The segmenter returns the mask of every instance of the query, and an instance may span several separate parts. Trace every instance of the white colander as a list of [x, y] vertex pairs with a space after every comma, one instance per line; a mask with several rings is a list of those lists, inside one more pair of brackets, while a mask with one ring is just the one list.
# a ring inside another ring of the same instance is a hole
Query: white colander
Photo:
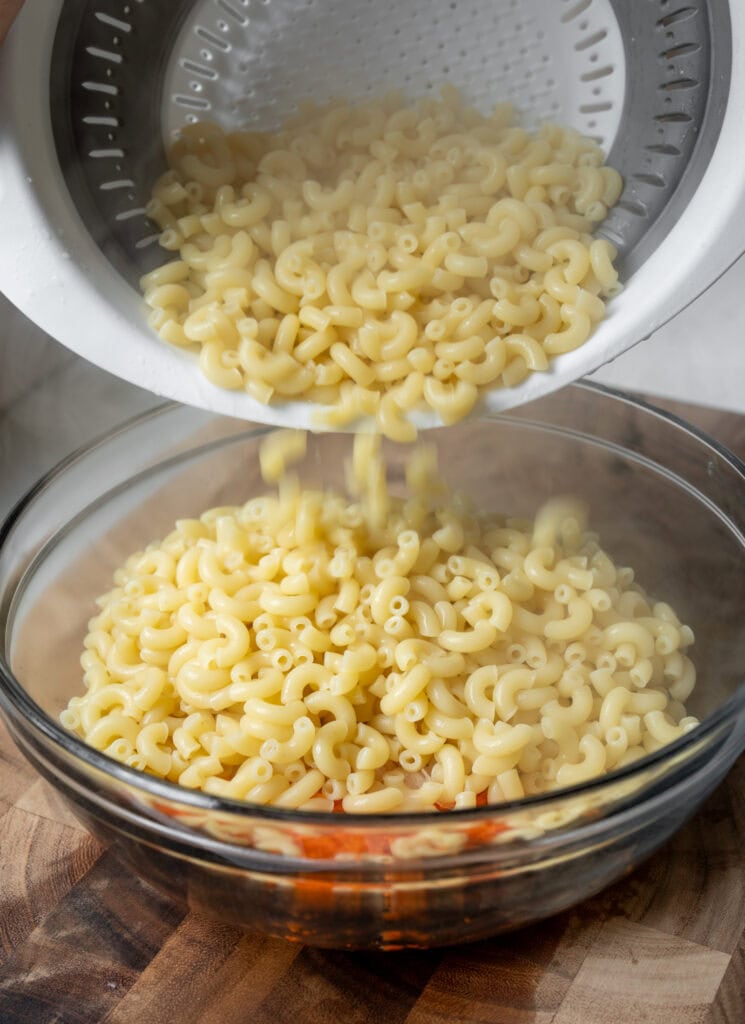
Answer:
[[745, 249], [745, 2], [741, 0], [64, 0], [29, 0], [0, 57], [0, 287], [26, 315], [68, 347], [100, 366], [158, 394], [230, 415], [272, 423], [311, 424], [311, 409], [297, 402], [265, 408], [246, 394], [219, 390], [201, 376], [194, 357], [162, 342], [148, 329], [136, 279], [166, 257], [143, 211], [154, 179], [164, 167], [164, 141], [182, 124], [203, 117], [233, 126], [275, 127], [293, 112], [297, 100], [363, 99], [399, 87], [415, 99], [450, 80], [477, 106], [511, 99], [528, 125], [551, 119], [598, 138], [627, 183], [622, 197], [601, 231], [620, 248], [624, 288], [589, 342], [516, 388], [491, 391], [484, 404], [495, 411], [526, 401], [588, 373], [649, 334], [709, 286]]

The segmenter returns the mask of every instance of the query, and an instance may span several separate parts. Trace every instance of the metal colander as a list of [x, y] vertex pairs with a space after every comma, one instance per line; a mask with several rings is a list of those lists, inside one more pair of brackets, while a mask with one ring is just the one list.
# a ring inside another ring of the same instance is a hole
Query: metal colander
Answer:
[[745, 13], [737, 0], [380, 0], [29, 0], [2, 60], [0, 88], [5, 99], [0, 128], [0, 211], [23, 233], [0, 240], [0, 285], [26, 313], [63, 342], [98, 364], [159, 393], [231, 414], [274, 422], [305, 422], [307, 410], [296, 404], [266, 410], [247, 396], [219, 391], [202, 379], [190, 355], [166, 347], [146, 328], [136, 285], [139, 275], [165, 259], [144, 209], [154, 179], [165, 167], [164, 143], [183, 123], [206, 118], [227, 126], [277, 127], [294, 112], [297, 100], [362, 100], [398, 87], [415, 99], [450, 81], [482, 109], [504, 100], [513, 101], [528, 127], [552, 119], [598, 139], [625, 180], [624, 193], [601, 230], [621, 251], [620, 272], [627, 286], [590, 342], [516, 388], [494, 392], [487, 403], [497, 409], [526, 400], [591, 370], [647, 335], [712, 282], [745, 248], [745, 171], [739, 158], [745, 88], [737, 55], [745, 34]]

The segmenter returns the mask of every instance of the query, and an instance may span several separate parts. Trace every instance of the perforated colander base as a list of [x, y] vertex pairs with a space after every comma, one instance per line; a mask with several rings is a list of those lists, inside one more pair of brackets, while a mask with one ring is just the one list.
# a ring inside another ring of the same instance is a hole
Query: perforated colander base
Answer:
[[275, 127], [295, 111], [298, 99], [310, 97], [322, 103], [342, 97], [354, 101], [378, 96], [392, 88], [401, 88], [414, 97], [425, 95], [449, 80], [485, 112], [498, 100], [514, 102], [529, 127], [550, 119], [568, 123], [608, 144], [616, 137], [625, 91], [625, 64], [620, 30], [608, 0], [568, 6], [556, 2], [548, 8], [543, 0], [465, 0], [434, 4], [427, 0], [378, 0], [374, 3], [351, 3], [347, 0], [306, 0], [302, 3], [198, 0], [187, 16], [165, 74], [162, 120], [168, 133], [197, 118], [211, 118], [231, 126], [254, 124], [261, 128]]
[[461, 88], [470, 100], [486, 110], [495, 102], [512, 100], [529, 126], [547, 119], [568, 124], [600, 140], [627, 182], [623, 197], [602, 229], [624, 253], [623, 273], [628, 277], [663, 239], [697, 186], [717, 137], [727, 99], [729, 76], [729, 20], [727, 0], [679, 4], [674, 0], [340, 0], [175, 0], [161, 4], [115, 0], [66, 0], [59, 23], [51, 72], [52, 115], [60, 162], [74, 200], [92, 236], [123, 275], [132, 281], [163, 258], [154, 229], [143, 213], [153, 180], [164, 167], [163, 141], [187, 121], [207, 118], [231, 127], [247, 124], [273, 128], [294, 111], [297, 100], [362, 99], [398, 87], [413, 97], [425, 95], [447, 80]]

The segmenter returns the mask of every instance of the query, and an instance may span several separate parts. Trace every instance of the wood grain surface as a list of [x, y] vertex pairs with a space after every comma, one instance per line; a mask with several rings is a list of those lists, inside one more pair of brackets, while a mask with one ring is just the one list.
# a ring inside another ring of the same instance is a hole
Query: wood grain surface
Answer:
[[[627, 879], [571, 911], [511, 935], [451, 950], [380, 954], [321, 951], [246, 933], [188, 913], [124, 870], [80, 826], [51, 788], [29, 768], [0, 724], [0, 1024], [369, 1024], [675, 1024], [744, 1024], [745, 1013], [745, 756], [696, 817], [661, 851]], [[699, 424], [745, 457], [745, 417], [658, 402]]]

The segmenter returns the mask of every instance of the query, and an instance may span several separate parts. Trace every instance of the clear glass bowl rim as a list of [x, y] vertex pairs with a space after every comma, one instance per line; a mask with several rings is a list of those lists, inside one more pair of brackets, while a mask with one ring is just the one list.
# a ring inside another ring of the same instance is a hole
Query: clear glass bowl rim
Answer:
[[[486, 804], [475, 808], [395, 813], [362, 814], [293, 810], [249, 803], [189, 789], [129, 767], [91, 747], [61, 726], [31, 699], [10, 668], [5, 655], [7, 619], [0, 620], [0, 707], [12, 721], [16, 715], [63, 752], [116, 781], [152, 797], [205, 812], [216, 812], [246, 819], [261, 819], [300, 826], [333, 825], [335, 829], [393, 826], [401, 827], [448, 822], [476, 822], [519, 811], [537, 809], [559, 801], [596, 793], [659, 765], [698, 744], [745, 708], [745, 678], [732, 695], [691, 732], [628, 766], [579, 784], [499, 804]], [[166, 402], [133, 417], [68, 455], [40, 478], [12, 508], [0, 525], [0, 554], [27, 510], [77, 462], [132, 429], [182, 407], [176, 402]], [[589, 380], [572, 383], [561, 391], [576, 389], [631, 406], [648, 416], [663, 420], [702, 447], [710, 448], [745, 481], [745, 462], [710, 435], [671, 413], [640, 398]], [[509, 413], [484, 415], [484, 421], [528, 424], [530, 419], [513, 419]], [[274, 428], [247, 423], [244, 437], [259, 436]], [[550, 429], [568, 437], [591, 436], [565, 426], [551, 425]], [[665, 470], [665, 475], [690, 492], [701, 494], [682, 478]], [[627, 455], [634, 456], [630, 450], [611, 442], [601, 442]], [[550, 426], [539, 419], [531, 422], [545, 430]], [[34, 564], [50, 542], [34, 555]], [[220, 441], [208, 444], [210, 448], [220, 447]], [[647, 457], [639, 457], [637, 461], [649, 464]], [[157, 465], [143, 472], [158, 471]], [[724, 517], [730, 527], [734, 526], [728, 517]]]

